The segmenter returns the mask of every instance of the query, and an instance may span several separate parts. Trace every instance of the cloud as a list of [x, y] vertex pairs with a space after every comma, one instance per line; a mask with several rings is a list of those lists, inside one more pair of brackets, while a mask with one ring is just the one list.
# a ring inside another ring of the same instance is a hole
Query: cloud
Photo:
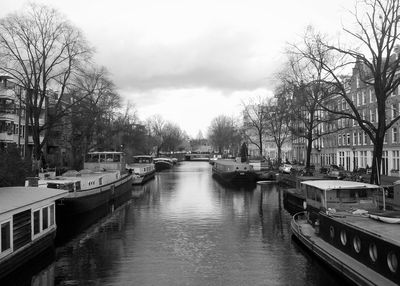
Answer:
[[[130, 54], [126, 53], [126, 57], [116, 58], [110, 63], [110, 68], [115, 71], [117, 84], [125, 89], [134, 90], [149, 90], [161, 88], [191, 88], [202, 87], [226, 90], [251, 90], [267, 85], [267, 78], [273, 71], [271, 67], [271, 59], [260, 50], [260, 45], [266, 45], [258, 39], [256, 35], [244, 31], [234, 30], [229, 27], [220, 27], [187, 42], [176, 44], [167, 44], [141, 43], [129, 42]], [[117, 55], [124, 52], [126, 45], [115, 47]]]

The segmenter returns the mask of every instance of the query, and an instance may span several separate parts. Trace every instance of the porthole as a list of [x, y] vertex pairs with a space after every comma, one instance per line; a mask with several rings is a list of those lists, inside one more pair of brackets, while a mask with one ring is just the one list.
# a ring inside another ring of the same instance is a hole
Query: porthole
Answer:
[[356, 253], [360, 253], [361, 247], [361, 242], [359, 237], [357, 236], [356, 235], [353, 239], [353, 247], [356, 252]]
[[347, 237], [345, 229], [344, 231], [343, 229], [340, 233], [340, 237], [342, 245], [346, 245], [347, 241]]
[[334, 227], [332, 226], [330, 226], [330, 238], [333, 239], [334, 239], [335, 233]]
[[236, 167], [236, 171], [237, 170], [240, 168]]
[[391, 251], [387, 256], [387, 262], [388, 266], [392, 273], [395, 273], [397, 271], [398, 265], [398, 261], [397, 257], [395, 253]]
[[376, 243], [371, 243], [369, 246], [369, 254], [372, 261], [375, 262], [377, 259], [378, 255], [377, 248], [375, 244]]

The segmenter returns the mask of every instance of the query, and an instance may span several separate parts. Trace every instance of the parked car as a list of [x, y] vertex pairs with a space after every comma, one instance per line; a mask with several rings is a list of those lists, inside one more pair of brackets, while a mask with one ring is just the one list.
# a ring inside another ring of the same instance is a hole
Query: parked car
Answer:
[[286, 164], [281, 164], [283, 165], [279, 166], [279, 172], [286, 173], [286, 174], [290, 174], [292, 167], [292, 165]]

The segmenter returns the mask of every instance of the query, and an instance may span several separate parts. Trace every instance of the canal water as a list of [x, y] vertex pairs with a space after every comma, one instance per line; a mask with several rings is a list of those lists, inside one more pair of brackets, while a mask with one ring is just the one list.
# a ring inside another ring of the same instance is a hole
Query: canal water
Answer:
[[290, 215], [283, 207], [282, 191], [275, 183], [259, 184], [252, 187], [233, 189], [222, 185], [212, 177], [210, 165], [206, 162], [180, 162], [174, 169], [157, 173], [156, 178], [143, 186], [134, 187], [131, 198], [119, 207], [112, 207], [111, 212], [87, 228], [57, 247], [54, 254], [40, 271], [31, 274], [25, 285], [168, 285], [347, 285], [344, 281], [293, 240], [290, 231]]

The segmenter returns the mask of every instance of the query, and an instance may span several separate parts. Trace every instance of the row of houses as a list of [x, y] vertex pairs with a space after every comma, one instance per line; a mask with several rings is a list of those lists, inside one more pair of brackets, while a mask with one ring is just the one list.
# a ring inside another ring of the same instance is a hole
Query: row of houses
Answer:
[[[367, 134], [361, 129], [356, 121], [345, 118], [341, 118], [332, 123], [322, 123], [318, 128], [324, 129], [329, 128], [334, 128], [332, 133], [323, 136], [313, 141], [310, 162], [316, 166], [325, 166], [333, 164], [342, 166], [345, 170], [352, 171], [358, 168], [367, 168], [372, 166], [373, 150], [373, 144]], [[360, 67], [355, 65], [351, 77], [348, 78], [346, 83], [351, 95], [351, 99], [359, 111], [363, 119], [376, 123], [378, 114], [375, 94], [373, 89], [365, 84], [360, 78]], [[381, 167], [381, 175], [399, 176], [400, 162], [400, 127], [398, 121], [388, 131], [385, 137], [382, 162]], [[305, 162], [307, 146], [306, 139], [293, 136], [287, 140], [283, 149], [282, 156], [283, 161], [287, 161]], [[388, 120], [392, 119], [399, 115], [400, 109], [400, 89], [396, 88], [387, 100], [387, 105], [386, 116]], [[265, 140], [263, 153], [266, 158], [277, 159], [277, 153], [276, 146], [270, 138]], [[337, 97], [334, 101], [326, 104], [335, 104], [339, 110], [341, 109], [346, 110], [350, 108], [342, 97]], [[258, 148], [250, 144], [249, 148], [251, 154], [258, 154]]]

